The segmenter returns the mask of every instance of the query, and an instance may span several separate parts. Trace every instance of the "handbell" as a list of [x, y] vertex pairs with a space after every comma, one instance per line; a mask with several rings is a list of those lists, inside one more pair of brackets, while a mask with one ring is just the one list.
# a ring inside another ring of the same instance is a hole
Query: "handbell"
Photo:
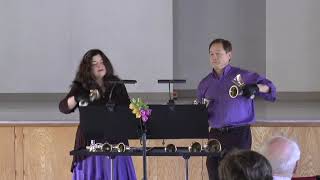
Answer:
[[206, 109], [208, 107], [211, 101], [211, 100], [206, 98], [202, 98], [201, 101], [201, 102], [197, 99], [196, 98], [193, 102], [194, 105], [202, 104], [206, 106]]
[[85, 147], [87, 148], [86, 149], [90, 152], [95, 152], [96, 150], [96, 145], [95, 140], [91, 140], [90, 143], [90, 145]]
[[97, 143], [96, 146], [96, 152], [102, 152], [103, 151], [102, 146], [103, 148], [103, 144], [101, 143]]
[[165, 148], [165, 152], [176, 152], [177, 151], [177, 147], [173, 144], [168, 144]]
[[235, 98], [240, 95], [242, 95], [242, 91], [238, 86], [234, 85], [232, 85], [229, 90], [229, 95], [231, 98]]
[[84, 100], [80, 100], [79, 103], [80, 108], [81, 107], [85, 107], [88, 106], [89, 102], [88, 104], [88, 101]]
[[94, 101], [100, 99], [101, 96], [98, 90], [96, 89], [91, 89], [89, 95], [89, 99], [85, 98], [86, 99], [81, 99], [79, 102], [79, 106], [81, 107], [85, 107], [89, 105], [89, 103]]
[[202, 150], [202, 145], [198, 142], [194, 142], [191, 144], [192, 145], [188, 147], [190, 153], [191, 152], [201, 152]]
[[204, 150], [207, 152], [221, 152], [222, 149], [220, 141], [219, 141], [216, 139], [211, 139], [207, 142], [208, 143], [204, 145]]
[[100, 99], [100, 97], [101, 97], [99, 92], [98, 89], [91, 89], [89, 95], [90, 102], [92, 102], [96, 100]]
[[131, 149], [130, 148], [130, 147], [125, 145], [124, 143], [120, 143], [116, 145], [113, 147], [117, 152], [125, 152]]
[[245, 85], [245, 83], [244, 83], [240, 74], [237, 74], [235, 78], [232, 81], [234, 85], [232, 85], [229, 89], [229, 96], [232, 98], [236, 98], [238, 96], [243, 94], [243, 88]]
[[110, 144], [106, 142], [106, 144], [105, 142], [102, 146], [102, 151], [107, 152], [111, 152], [113, 148], [112, 144]]

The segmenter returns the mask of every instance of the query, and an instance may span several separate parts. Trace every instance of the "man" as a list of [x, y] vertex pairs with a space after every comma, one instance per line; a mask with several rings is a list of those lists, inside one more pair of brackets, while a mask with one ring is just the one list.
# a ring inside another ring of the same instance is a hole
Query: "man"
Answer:
[[272, 168], [270, 164], [266, 158], [260, 154], [254, 151], [246, 150], [243, 150], [239, 151], [235, 151], [228, 154], [221, 162], [219, 168], [219, 174], [220, 180], [271, 180], [273, 179], [272, 174]]
[[[221, 143], [222, 147], [225, 152], [234, 148], [243, 149], [251, 149], [251, 145], [252, 141], [250, 125], [255, 122], [254, 100], [250, 98], [253, 95], [260, 96], [269, 101], [275, 101], [276, 89], [272, 82], [256, 73], [251, 72], [234, 67], [230, 65], [232, 54], [232, 45], [228, 40], [220, 39], [214, 39], [209, 46], [209, 50], [210, 62], [213, 68], [212, 72], [207, 75], [199, 84], [197, 94], [198, 101], [202, 102], [203, 99], [209, 100], [208, 108], [209, 118], [209, 139], [213, 138], [218, 139]], [[240, 74], [245, 84], [246, 84], [243, 89], [243, 95], [232, 99], [229, 95], [229, 89], [233, 84], [232, 80], [239, 74]], [[218, 168], [219, 158], [209, 157], [207, 159], [207, 167], [210, 180], [218, 179]]]
[[268, 159], [272, 167], [272, 169], [274, 180], [291, 180], [291, 179], [293, 175], [296, 171], [299, 159], [300, 159], [300, 151], [299, 147], [296, 142], [293, 141], [284, 137], [278, 136], [274, 137], [263, 145], [261, 149], [261, 153]]

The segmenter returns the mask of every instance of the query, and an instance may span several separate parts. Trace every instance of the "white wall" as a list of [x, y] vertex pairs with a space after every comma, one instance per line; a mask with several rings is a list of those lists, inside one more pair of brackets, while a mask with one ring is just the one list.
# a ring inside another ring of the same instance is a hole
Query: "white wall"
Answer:
[[320, 65], [320, 60], [319, 56], [320, 48], [320, 25], [319, 20], [320, 14], [319, 10], [320, 6], [320, 0], [267, 0], [267, 75], [275, 81], [279, 91], [301, 92], [320, 91], [320, 85], [319, 81], [320, 73], [319, 69]]
[[210, 69], [209, 65], [208, 54], [208, 41], [209, 43], [208, 34], [208, 1], [180, 0], [174, 0], [173, 3], [173, 57], [173, 71], [174, 69], [173, 75], [175, 79], [186, 79], [186, 84], [178, 84], [174, 85], [174, 88], [181, 89], [195, 89], [197, 86], [201, 78], [205, 76]]
[[265, 29], [266, 25], [265, 21], [266, 11], [265, 1], [249, 0], [209, 0], [205, 1], [183, 0], [173, 0], [174, 20], [174, 53], [174, 77], [188, 80], [186, 85], [176, 85], [175, 88], [182, 89], [197, 89], [198, 82], [213, 69], [209, 63], [208, 46], [211, 41], [216, 38], [224, 38], [230, 40], [233, 45], [233, 56], [231, 64], [237, 66], [257, 72], [265, 75], [266, 63], [266, 40]]
[[25, 1], [11, 0], [0, 1], [0, 93], [53, 93], [66, 92], [75, 74], [76, 69], [83, 54], [89, 49], [98, 48], [104, 51], [111, 60], [118, 75], [124, 79], [135, 79], [139, 82], [135, 85], [127, 85], [129, 92], [156, 92], [167, 91], [167, 86], [157, 85], [157, 79], [167, 79], [173, 77], [172, 52], [172, 0], [149, 1], [145, 0], [134, 1], [130, 0], [99, 0], [95, 1], [79, 0], [57, 0], [53, 1], [33, 0]]
[[215, 38], [222, 37], [231, 40], [234, 46], [232, 64], [263, 74], [274, 81], [279, 91], [299, 92], [320, 91], [320, 85], [318, 81], [320, 62], [317, 55], [320, 49], [320, 26], [318, 22], [320, 0], [240, 0], [205, 0], [201, 1], [187, 0], [160, 0], [156, 1], [144, 0], [133, 1], [129, 0], [99, 0], [95, 1], [71, 0], [42, 1], [38, 0], [21, 1], [15, 0], [1, 0], [0, 8], [0, 93], [54, 93], [65, 92], [73, 78], [81, 57], [89, 48], [99, 48], [105, 51], [110, 58], [118, 74], [124, 79], [137, 79], [139, 84], [126, 86], [130, 92], [160, 92], [167, 91], [167, 85], [157, 85], [156, 80], [162, 78], [178, 78], [187, 79], [187, 84], [174, 87], [181, 89], [195, 89], [200, 81], [211, 69], [208, 59], [208, 43]]
[[320, 92], [320, 86], [319, 80], [320, 72], [318, 69], [320, 66], [319, 54], [320, 50], [320, 24], [318, 23], [320, 15], [319, 10], [320, 4], [320, 0], [264, 0], [260, 1], [252, 0], [226, 0], [222, 1], [216, 0], [199, 1], [187, 0], [173, 0], [174, 34], [174, 77], [187, 79], [187, 84], [174, 86], [179, 89], [196, 89], [199, 82], [211, 69], [208, 60], [208, 44], [213, 39], [221, 37], [231, 40], [234, 48], [233, 53], [232, 65], [237, 66], [264, 74], [274, 82], [279, 92]]

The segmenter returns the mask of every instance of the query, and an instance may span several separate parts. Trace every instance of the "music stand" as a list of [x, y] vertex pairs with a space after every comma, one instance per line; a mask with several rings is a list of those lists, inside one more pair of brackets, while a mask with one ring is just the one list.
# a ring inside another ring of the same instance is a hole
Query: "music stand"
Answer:
[[[143, 168], [144, 180], [148, 179], [147, 178], [146, 145], [146, 136], [150, 139], [169, 139], [208, 138], [208, 113], [205, 105], [175, 105], [173, 104], [169, 105], [149, 105], [149, 108], [153, 110], [150, 119], [145, 124], [144, 130], [148, 130], [142, 132], [143, 149]], [[88, 107], [79, 107], [80, 115], [80, 125], [87, 139], [101, 139], [101, 137], [111, 137], [119, 139], [139, 139], [139, 134], [137, 131], [140, 124], [139, 120], [135, 118], [128, 106], [115, 106], [113, 111], [109, 111], [105, 106], [99, 106], [89, 105]], [[185, 160], [185, 174], [187, 180], [188, 178], [188, 160], [191, 156], [182, 156]]]
[[[113, 111], [109, 111], [106, 107], [102, 106], [93, 105], [89, 105], [85, 107], [79, 107], [80, 117], [80, 127], [85, 136], [87, 140], [96, 140], [104, 143], [103, 140], [107, 138], [114, 140], [114, 139], [119, 140], [123, 142], [128, 139], [139, 139], [139, 135], [137, 130], [139, 125], [139, 122], [132, 113], [128, 106], [114, 106]], [[116, 156], [110, 156], [110, 173], [111, 179], [113, 179], [113, 160]]]
[[149, 108], [152, 109], [152, 114], [150, 120], [148, 120], [146, 124], [148, 132], [147, 133], [147, 137], [150, 139], [195, 139], [195, 138], [199, 139], [208, 138], [208, 113], [205, 105], [149, 105]]
[[[148, 131], [146, 136], [150, 139], [193, 139], [208, 138], [208, 113], [205, 105], [178, 105], [170, 104], [168, 105], [149, 105], [149, 107], [152, 111], [151, 119], [146, 123], [146, 127]], [[185, 160], [185, 179], [187, 180], [189, 179], [188, 166], [188, 161], [191, 156], [182, 156]]]
[[85, 107], [79, 107], [80, 117], [80, 127], [85, 137], [89, 140], [102, 140], [106, 138], [115, 139], [139, 139], [139, 135], [137, 131], [139, 125], [139, 121], [135, 117], [127, 105], [123, 106], [118, 105], [114, 107], [114, 111], [112, 112], [108, 111], [106, 107], [97, 105], [89, 105]]
[[158, 80], [158, 82], [159, 84], [164, 83], [169, 85], [168, 93], [169, 93], [169, 99], [168, 104], [174, 104], [174, 101], [171, 96], [171, 87], [170, 85], [176, 83], [186, 83], [186, 80], [182, 79], [162, 79]]
[[[123, 80], [119, 79], [113, 80], [107, 80], [112, 86], [109, 96], [108, 102], [107, 102], [105, 107], [101, 106], [91, 106], [83, 108], [79, 108], [80, 114], [80, 127], [84, 133], [85, 137], [89, 140], [90, 139], [102, 140], [106, 138], [110, 139], [115, 139], [123, 141], [129, 139], [139, 139], [139, 136], [137, 132], [138, 122], [135, 118], [128, 106], [118, 106], [112, 101], [112, 97], [114, 89], [118, 84], [134, 84], [138, 81], [134, 80]], [[110, 156], [111, 162], [111, 179], [113, 179], [113, 156]]]
[[108, 80], [109, 83], [113, 85], [112, 86], [111, 90], [109, 94], [108, 102], [107, 102], [106, 106], [109, 111], [113, 111], [115, 106], [115, 104], [112, 100], [113, 91], [116, 86], [116, 85], [121, 84], [135, 84], [138, 82], [135, 80]]

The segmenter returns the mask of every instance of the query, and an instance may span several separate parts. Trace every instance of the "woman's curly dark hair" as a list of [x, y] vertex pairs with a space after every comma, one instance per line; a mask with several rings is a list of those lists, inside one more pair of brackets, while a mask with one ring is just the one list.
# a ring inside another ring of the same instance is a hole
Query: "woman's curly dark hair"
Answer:
[[92, 63], [92, 58], [97, 55], [99, 55], [102, 57], [103, 63], [106, 69], [106, 74], [103, 79], [104, 79], [104, 86], [108, 86], [109, 85], [108, 80], [116, 80], [120, 79], [116, 76], [114, 74], [113, 66], [108, 58], [101, 50], [97, 49], [91, 49], [85, 53], [78, 68], [75, 78], [72, 85], [70, 86], [79, 85], [79, 83], [82, 87], [88, 90], [98, 88], [98, 85], [95, 80], [93, 76], [91, 71]]

